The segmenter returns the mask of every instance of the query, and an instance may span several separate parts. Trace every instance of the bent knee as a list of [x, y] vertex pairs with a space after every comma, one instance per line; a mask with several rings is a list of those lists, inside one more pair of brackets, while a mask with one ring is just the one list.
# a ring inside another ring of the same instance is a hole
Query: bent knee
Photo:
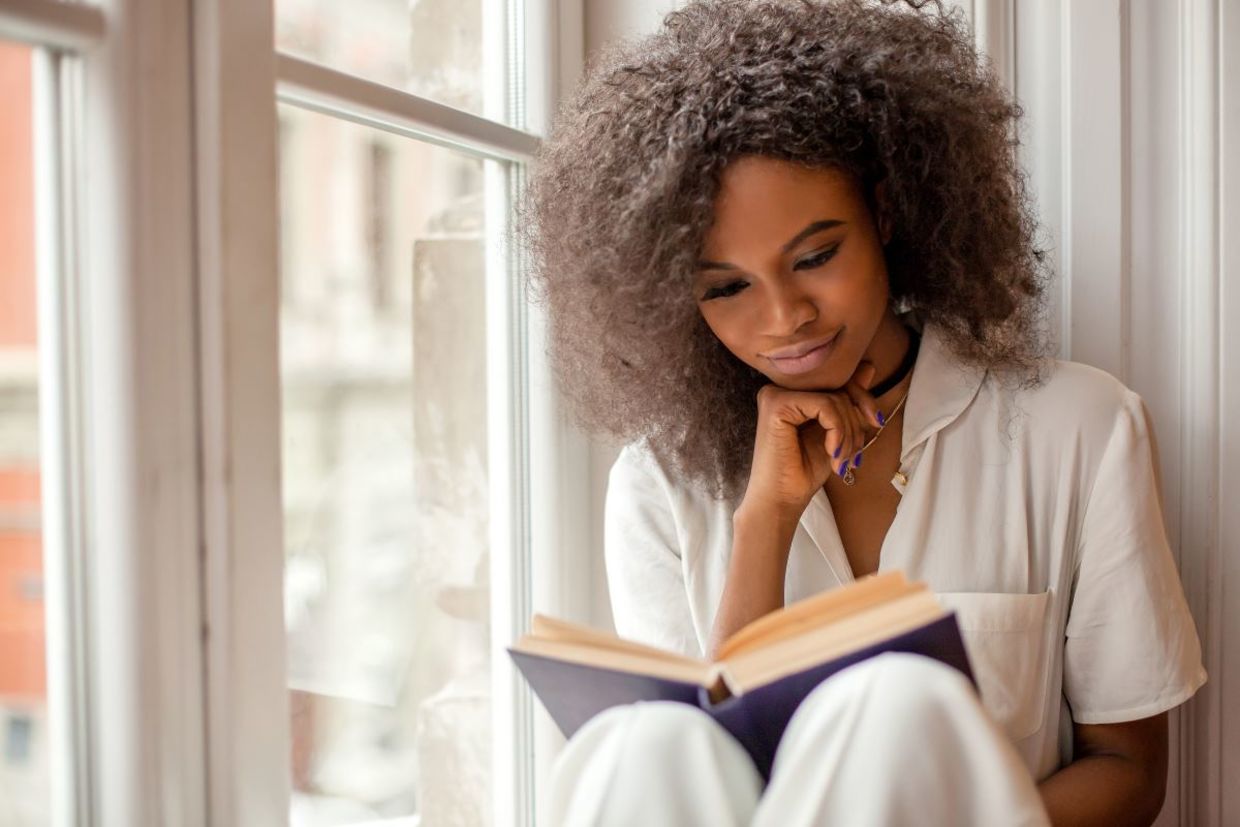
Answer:
[[877, 678], [885, 691], [898, 691], [908, 688], [915, 688], [917, 697], [954, 696], [972, 691], [969, 681], [959, 670], [931, 657], [903, 652], [887, 652], [870, 659], [873, 669], [877, 670]]
[[623, 739], [626, 750], [655, 755], [664, 755], [688, 748], [694, 744], [700, 744], [702, 740], [722, 742], [732, 737], [708, 713], [692, 705], [673, 701], [643, 701], [611, 707], [595, 715], [578, 732], [583, 735], [587, 729], [596, 737], [602, 733], [613, 734]]
[[973, 687], [960, 671], [930, 657], [902, 652], [886, 652], [843, 669], [816, 687], [802, 703], [812, 705], [823, 705], [863, 695], [867, 701], [884, 710], [884, 715], [906, 714], [915, 718], [943, 704], [957, 704], [964, 698], [974, 695]]

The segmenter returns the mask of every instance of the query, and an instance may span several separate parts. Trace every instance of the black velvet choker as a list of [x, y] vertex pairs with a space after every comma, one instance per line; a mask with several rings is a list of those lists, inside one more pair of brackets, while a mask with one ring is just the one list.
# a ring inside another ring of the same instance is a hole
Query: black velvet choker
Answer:
[[868, 389], [868, 393], [875, 398], [881, 397], [885, 393], [900, 383], [907, 375], [914, 365], [918, 354], [921, 336], [914, 328], [908, 327], [908, 331], [910, 338], [910, 343], [903, 360], [893, 374], [878, 384]]

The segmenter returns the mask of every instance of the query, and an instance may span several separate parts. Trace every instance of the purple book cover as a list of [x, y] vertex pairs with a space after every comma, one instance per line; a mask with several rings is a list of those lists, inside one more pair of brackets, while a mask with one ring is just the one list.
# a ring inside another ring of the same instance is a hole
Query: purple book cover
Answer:
[[884, 652], [906, 652], [928, 656], [960, 670], [977, 687], [953, 611], [943, 618], [841, 657], [811, 667], [711, 705], [705, 686], [568, 662], [506, 649], [566, 739], [597, 713], [613, 706], [641, 701], [668, 700], [691, 704], [705, 710], [744, 746], [764, 779], [768, 780], [775, 752], [786, 726], [803, 698], [825, 679], [848, 666]]

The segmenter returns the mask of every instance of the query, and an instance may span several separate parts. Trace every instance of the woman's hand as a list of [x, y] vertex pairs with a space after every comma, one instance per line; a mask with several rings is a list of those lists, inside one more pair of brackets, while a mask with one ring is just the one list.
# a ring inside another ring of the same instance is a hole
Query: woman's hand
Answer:
[[795, 521], [799, 518], [817, 490], [823, 486], [831, 472], [843, 475], [842, 466], [846, 461], [850, 464], [867, 441], [880, 427], [877, 404], [868, 389], [876, 370], [871, 362], [862, 361], [843, 390], [831, 392], [789, 390], [770, 383], [762, 387], [757, 396], [759, 414], [750, 477], [741, 505], [748, 509], [760, 509]]
[[784, 605], [786, 570], [793, 532], [811, 498], [832, 472], [838, 473], [845, 459], [852, 460], [878, 426], [876, 401], [868, 391], [876, 370], [870, 362], [862, 362], [843, 390], [831, 392], [793, 391], [771, 384], [762, 387], [757, 398], [759, 415], [752, 464], [746, 491], [733, 517], [733, 545], [727, 578], [714, 621], [708, 650], [713, 660], [724, 642], [748, 623]]

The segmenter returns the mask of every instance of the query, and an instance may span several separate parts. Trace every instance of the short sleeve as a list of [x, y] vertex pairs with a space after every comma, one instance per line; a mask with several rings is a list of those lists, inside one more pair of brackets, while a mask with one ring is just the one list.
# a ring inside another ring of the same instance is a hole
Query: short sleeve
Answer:
[[1151, 716], [1185, 702], [1206, 680], [1200, 643], [1166, 535], [1151, 424], [1143, 399], [1127, 387], [1088, 496], [1077, 551], [1076, 570], [1064, 647], [1064, 691], [1075, 722], [1090, 724], [1115, 723]]
[[702, 657], [702, 652], [691, 616], [675, 522], [665, 479], [647, 450], [635, 443], [624, 447], [611, 469], [605, 501], [604, 530], [604, 552], [609, 593], [617, 633], [622, 637], [693, 657]]

